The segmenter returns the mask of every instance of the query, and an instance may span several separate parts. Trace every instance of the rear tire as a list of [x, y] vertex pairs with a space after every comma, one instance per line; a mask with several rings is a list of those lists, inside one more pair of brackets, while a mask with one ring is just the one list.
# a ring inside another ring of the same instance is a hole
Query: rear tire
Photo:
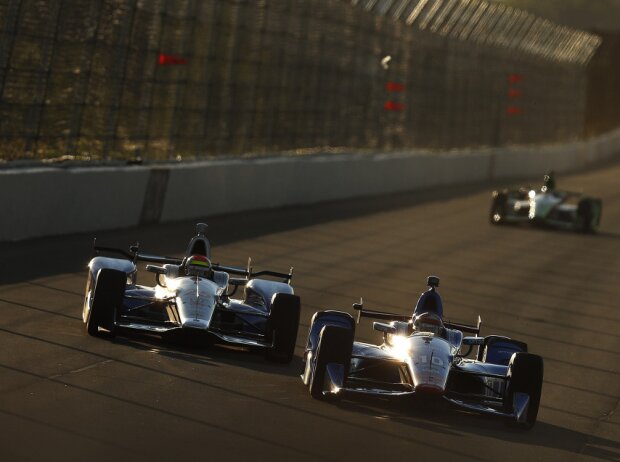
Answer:
[[316, 353], [316, 358], [312, 358], [315, 364], [309, 386], [311, 396], [316, 399], [323, 399], [324, 384], [327, 364], [332, 363], [343, 364], [345, 379], [349, 372], [353, 343], [353, 330], [331, 325], [327, 325], [322, 328], [319, 337], [319, 341]]
[[493, 194], [493, 198], [489, 218], [490, 223], [494, 225], [503, 224], [505, 221], [506, 210], [508, 197], [506, 193], [502, 192], [494, 191]]
[[300, 315], [300, 297], [290, 294], [277, 293], [274, 297], [271, 307], [269, 319], [267, 323], [267, 338], [273, 342], [273, 347], [266, 350], [265, 357], [268, 361], [287, 364], [292, 361], [296, 344]]
[[512, 357], [509, 364], [508, 378], [508, 384], [504, 399], [505, 408], [511, 411], [513, 406], [513, 395], [517, 392], [527, 393], [530, 397], [530, 403], [528, 409], [525, 423], [514, 423], [517, 427], [528, 430], [532, 428], [536, 421], [540, 403], [543, 379], [543, 358], [537, 355], [526, 353], [515, 353]]
[[602, 207], [600, 200], [588, 198], [584, 198], [579, 201], [577, 212], [577, 230], [584, 233], [592, 233], [596, 232], [600, 222]]
[[[124, 272], [106, 268], [99, 270], [94, 289], [91, 294], [92, 300], [91, 307], [86, 320], [86, 326], [88, 334], [92, 336], [102, 336], [102, 332], [98, 331], [100, 327], [107, 331], [106, 335], [110, 337], [114, 336], [116, 332], [116, 322], [117, 314], [122, 307], [127, 276]], [[87, 297], [88, 295], [88, 281], [87, 283]], [[92, 285], [92, 276], [90, 282]]]

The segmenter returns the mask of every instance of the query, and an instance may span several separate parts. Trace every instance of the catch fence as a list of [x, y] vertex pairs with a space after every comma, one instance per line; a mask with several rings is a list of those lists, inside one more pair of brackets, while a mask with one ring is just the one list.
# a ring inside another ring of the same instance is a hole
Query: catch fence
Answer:
[[583, 135], [586, 100], [586, 66], [601, 41], [598, 36], [560, 26], [525, 12], [478, 0], [0, 0], [0, 160], [55, 157], [69, 154], [93, 158], [165, 160], [235, 154], [305, 153], [320, 150], [390, 150], [412, 148], [448, 148], [562, 141]]

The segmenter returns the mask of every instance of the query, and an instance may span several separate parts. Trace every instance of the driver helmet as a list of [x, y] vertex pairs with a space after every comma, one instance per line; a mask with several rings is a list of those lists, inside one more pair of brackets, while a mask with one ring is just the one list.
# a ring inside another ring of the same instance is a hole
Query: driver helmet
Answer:
[[185, 271], [187, 275], [194, 276], [208, 277], [210, 273], [211, 269], [211, 263], [207, 257], [202, 255], [190, 255], [187, 259], [185, 263]]
[[543, 182], [543, 186], [541, 187], [541, 191], [544, 192], [550, 192], [554, 190], [555, 188], [555, 182], [554, 173], [553, 171], [549, 171], [544, 175]]
[[413, 321], [414, 330], [418, 332], [430, 332], [436, 335], [442, 335], [444, 328], [443, 322], [439, 316], [433, 313], [428, 312], [424, 312], [416, 316]]

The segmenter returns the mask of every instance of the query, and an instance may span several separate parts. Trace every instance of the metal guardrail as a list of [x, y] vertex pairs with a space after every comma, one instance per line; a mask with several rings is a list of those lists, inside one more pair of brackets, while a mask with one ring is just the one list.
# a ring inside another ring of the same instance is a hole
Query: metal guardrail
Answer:
[[167, 160], [238, 154], [306, 153], [329, 149], [365, 149], [386, 151], [413, 147], [441, 148], [563, 141], [583, 133], [586, 78], [584, 67], [601, 40], [597, 36], [565, 28], [517, 10], [477, 0], [0, 0], [0, 161], [70, 156], [86, 159], [126, 159]]

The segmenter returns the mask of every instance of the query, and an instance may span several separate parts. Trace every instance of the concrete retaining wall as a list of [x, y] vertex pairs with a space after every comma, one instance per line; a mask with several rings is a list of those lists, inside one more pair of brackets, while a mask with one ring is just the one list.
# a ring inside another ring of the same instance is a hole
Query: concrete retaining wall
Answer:
[[0, 170], [0, 241], [12, 241], [35, 237], [128, 227], [140, 224], [199, 218], [245, 210], [302, 204], [419, 189], [453, 183], [473, 183], [493, 179], [510, 179], [538, 175], [550, 168], [560, 173], [573, 170], [620, 154], [620, 129], [593, 140], [565, 145], [537, 147], [520, 147], [444, 153], [416, 152], [381, 154], [349, 154], [221, 160], [150, 167], [139, 166], [117, 167], [12, 169]]
[[246, 161], [236, 160], [208, 162], [183, 165], [170, 171], [170, 177], [161, 217], [161, 221], [171, 221], [194, 217], [295, 204], [305, 204], [364, 195], [373, 195], [421, 188], [454, 182], [472, 182], [484, 180], [488, 174], [488, 154], [455, 155], [443, 154], [409, 154], [397, 153], [388, 155], [338, 155], [295, 158], [286, 157]]
[[102, 168], [57, 169], [47, 168], [5, 170], [0, 172], [0, 241], [17, 240], [34, 237], [109, 229], [133, 226], [139, 223], [149, 172], [149, 168]]

